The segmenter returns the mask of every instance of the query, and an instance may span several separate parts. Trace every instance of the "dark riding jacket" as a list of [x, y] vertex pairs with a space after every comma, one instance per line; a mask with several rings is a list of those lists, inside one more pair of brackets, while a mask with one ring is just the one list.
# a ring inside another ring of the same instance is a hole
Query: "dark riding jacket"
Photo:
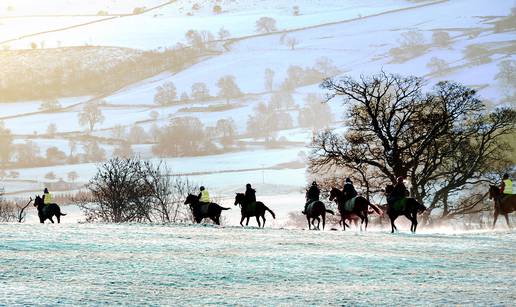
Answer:
[[352, 198], [357, 196], [357, 192], [354, 187], [353, 184], [349, 183], [344, 184], [343, 193], [346, 201]]
[[245, 195], [245, 197], [249, 203], [257, 202], [256, 201], [256, 190], [252, 188], [246, 188]]
[[314, 201], [319, 200], [320, 196], [320, 190], [317, 186], [313, 185], [307, 190], [306, 195], [307, 202], [308, 201]]
[[406, 197], [408, 193], [408, 191], [405, 185], [401, 182], [402, 183], [397, 183], [393, 189], [391, 194], [390, 197], [390, 198], [394, 199], [398, 199]]

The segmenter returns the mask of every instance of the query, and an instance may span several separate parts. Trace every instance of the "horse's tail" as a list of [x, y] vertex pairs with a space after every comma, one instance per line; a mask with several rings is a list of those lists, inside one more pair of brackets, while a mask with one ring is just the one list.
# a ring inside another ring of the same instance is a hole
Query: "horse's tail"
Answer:
[[331, 214], [334, 215], [335, 214], [332, 210], [326, 209], [325, 210], [326, 212]]
[[223, 207], [219, 205], [219, 206], [221, 209], [222, 210], [228, 210], [232, 208], [227, 207], [229, 208]]
[[266, 206], [264, 205], [265, 210], [269, 211], [274, 219], [275, 219], [275, 213], [270, 209]]
[[369, 206], [379, 215], [383, 214], [382, 213], [382, 212], [379, 207], [375, 205], [370, 203]]
[[68, 215], [60, 212], [59, 212], [60, 215], [63, 216]]
[[428, 208], [421, 203], [416, 200], [415, 199], [417, 211], [418, 213], [422, 213], [426, 211], [427, 209]]

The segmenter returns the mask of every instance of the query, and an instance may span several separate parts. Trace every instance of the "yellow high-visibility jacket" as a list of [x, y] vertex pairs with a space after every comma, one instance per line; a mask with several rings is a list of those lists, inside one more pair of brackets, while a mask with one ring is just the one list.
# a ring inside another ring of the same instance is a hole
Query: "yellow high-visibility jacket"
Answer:
[[513, 194], [513, 190], [512, 181], [511, 179], [505, 179], [507, 180], [503, 180], [504, 184], [504, 187], [503, 194]]
[[52, 197], [50, 193], [44, 193], [44, 204], [48, 204], [52, 203]]
[[201, 190], [201, 195], [200, 202], [204, 202], [208, 203], [210, 202], [210, 198], [209, 194], [207, 190], [203, 190], [202, 192]]

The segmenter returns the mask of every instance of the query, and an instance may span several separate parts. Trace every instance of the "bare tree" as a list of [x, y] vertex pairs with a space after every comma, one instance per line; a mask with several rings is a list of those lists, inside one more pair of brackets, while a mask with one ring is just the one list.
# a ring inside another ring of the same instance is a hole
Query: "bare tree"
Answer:
[[2, 168], [10, 161], [10, 159], [12, 152], [12, 136], [10, 130], [6, 128], [3, 121], [0, 121], [0, 160], [1, 164], [0, 164]]
[[165, 83], [157, 87], [156, 88], [156, 92], [154, 98], [154, 102], [159, 105], [164, 106], [172, 104], [177, 97], [177, 93], [175, 85], [171, 82], [165, 82]]
[[102, 102], [92, 101], [94, 102], [87, 103], [84, 107], [82, 111], [78, 114], [79, 118], [79, 123], [84, 126], [88, 126], [90, 132], [93, 132], [94, 126], [98, 123], [102, 123], [105, 119], [99, 107]]
[[442, 76], [446, 74], [446, 73], [449, 68], [448, 64], [445, 60], [434, 57], [432, 57], [426, 66], [430, 69], [432, 73], [438, 76]]
[[435, 46], [439, 47], [444, 48], [448, 47], [451, 43], [451, 39], [449, 34], [445, 31], [437, 31], [432, 33], [432, 41]]
[[70, 182], [74, 183], [79, 177], [77, 172], [75, 171], [71, 171], [67, 173], [67, 178]]
[[300, 42], [297, 38], [292, 36], [288, 36], [285, 41], [287, 46], [292, 50], [296, 49], [295, 48]]
[[241, 96], [243, 94], [242, 93], [235, 81], [235, 77], [231, 75], [227, 75], [222, 77], [218, 80], [217, 85], [219, 88], [219, 97], [222, 97], [226, 99], [226, 103], [229, 104], [230, 100]]
[[268, 17], [261, 17], [256, 23], [256, 31], [260, 33], [271, 33], [269, 32], [277, 31], [276, 24], [276, 20], [272, 18]]
[[329, 165], [342, 166], [374, 172], [374, 179], [385, 182], [395, 182], [396, 177], [401, 176], [408, 177], [411, 185], [410, 191], [413, 196], [420, 200], [430, 201], [430, 208], [443, 207], [446, 213], [446, 199], [462, 190], [465, 186], [490, 180], [490, 174], [502, 172], [510, 163], [506, 154], [510, 151], [509, 144], [502, 138], [515, 132], [516, 110], [502, 108], [489, 112], [473, 90], [454, 82], [440, 82], [428, 93], [423, 93], [424, 80], [413, 76], [405, 77], [383, 73], [355, 80], [350, 77], [345, 77], [338, 81], [329, 79], [321, 85], [329, 91], [328, 100], [338, 95], [344, 97], [349, 110], [346, 134], [342, 137], [330, 131], [320, 132], [314, 139], [312, 144], [313, 150], [310, 161], [310, 168], [315, 171], [320, 167], [325, 167]]
[[315, 129], [319, 129], [323, 127], [327, 127], [332, 123], [333, 117], [331, 110], [328, 104], [323, 103], [324, 99], [318, 95], [313, 93], [309, 94], [305, 97], [305, 107], [300, 110], [299, 115], [299, 125], [305, 127], [311, 127]]
[[221, 27], [218, 32], [218, 36], [219, 40], [224, 40], [230, 37], [230, 32], [226, 29], [223, 27]]
[[47, 133], [51, 138], [55, 137], [55, 135], [57, 131], [57, 127], [55, 123], [50, 123], [47, 128]]
[[196, 82], [198, 83], [194, 83], [191, 88], [191, 96], [193, 99], [202, 100], [203, 100], [210, 97], [209, 92], [209, 90], [206, 84], [202, 82]]

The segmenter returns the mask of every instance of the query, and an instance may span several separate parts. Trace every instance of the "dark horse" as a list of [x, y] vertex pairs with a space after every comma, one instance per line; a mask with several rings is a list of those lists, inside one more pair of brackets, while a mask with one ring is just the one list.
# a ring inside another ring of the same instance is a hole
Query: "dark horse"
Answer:
[[53, 224], [54, 222], [52, 218], [54, 215], [57, 219], [57, 222], [60, 223], [60, 218], [61, 216], [65, 216], [66, 214], [61, 213], [60, 207], [56, 204], [54, 203], [48, 204], [44, 204], [43, 197], [42, 199], [39, 195], [35, 198], [34, 202], [34, 206], [37, 207], [39, 219], [40, 219], [40, 223], [44, 223], [45, 219], [49, 219]]
[[[335, 201], [338, 207], [342, 220], [352, 219], [353, 215], [358, 216], [361, 220], [361, 226], [365, 221], [365, 230], [367, 230], [368, 221], [368, 217], [369, 207], [379, 214], [381, 214], [380, 209], [376, 206], [372, 204], [365, 198], [361, 196], [357, 196], [355, 199], [355, 204], [352, 211], [346, 211], [344, 207], [345, 205], [344, 196], [342, 191], [334, 187], [330, 190], [330, 201]], [[346, 224], [347, 223], [343, 223], [343, 228], [345, 231]]]
[[[401, 208], [391, 203], [388, 203], [387, 208], [387, 213], [390, 219], [391, 223], [391, 233], [394, 233], [395, 229], [397, 232], [397, 228], [394, 223], [394, 222], [399, 216], [403, 215], [411, 221], [411, 232], [415, 234], [418, 223], [417, 218], [418, 213], [423, 213], [427, 208], [423, 204], [419, 203], [416, 199], [407, 197], [405, 205]], [[390, 194], [394, 187], [391, 185], [387, 185], [385, 192], [387, 195]]]
[[502, 195], [498, 187], [490, 184], [489, 193], [489, 198], [494, 199], [495, 205], [494, 215], [493, 228], [494, 228], [496, 222], [499, 214], [501, 214], [505, 217], [508, 227], [511, 228], [509, 221], [508, 214], [516, 211], [516, 195]]
[[[209, 203], [208, 205], [200, 203], [198, 196], [189, 194], [185, 200], [184, 204], [189, 204], [193, 214], [196, 222], [199, 223], [205, 218], [210, 218], [215, 224], [220, 225], [220, 216], [222, 210], [228, 210], [231, 208], [226, 208], [219, 205], [215, 203]], [[207, 206], [207, 208], [203, 208], [202, 206]]]
[[[334, 214], [335, 213], [331, 210], [326, 209], [324, 203], [320, 201], [314, 201], [307, 205], [306, 210], [306, 216], [308, 223], [309, 229], [311, 229], [311, 225], [315, 227], [313, 228], [319, 230], [320, 223], [320, 219], [319, 216], [323, 217], [322, 218], [322, 223], [323, 227], [323, 231], [325, 226], [326, 213]], [[318, 222], [317, 226], [314, 225], [315, 220], [319, 221]]]
[[[241, 213], [242, 217], [240, 223], [241, 226], [243, 226], [243, 220], [247, 217], [246, 226], [247, 226], [249, 222], [249, 217], [255, 216], [259, 227], [264, 227], [266, 222], [265, 215], [265, 211], [269, 211], [275, 220], [275, 215], [273, 211], [263, 204], [262, 202], [258, 201], [253, 204], [249, 204], [244, 194], [245, 193], [236, 193], [235, 201], [234, 204], [235, 206], [239, 204], [241, 205]], [[262, 217], [263, 221], [263, 226], [261, 223], [259, 217]]]

